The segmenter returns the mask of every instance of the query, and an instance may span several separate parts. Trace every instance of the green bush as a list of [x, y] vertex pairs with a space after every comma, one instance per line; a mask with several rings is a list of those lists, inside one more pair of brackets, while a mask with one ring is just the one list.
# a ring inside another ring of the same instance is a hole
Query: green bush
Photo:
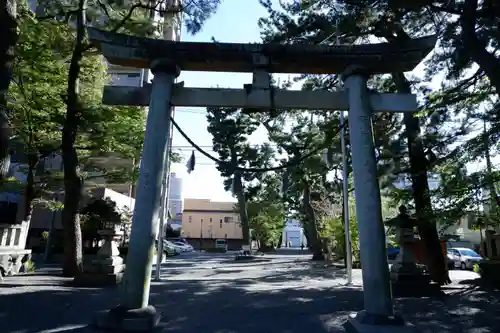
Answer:
[[203, 250], [206, 252], [215, 253], [224, 253], [228, 251], [224, 248], [208, 248]]
[[481, 280], [485, 283], [491, 285], [495, 287], [500, 287], [500, 261], [488, 260], [481, 262], [478, 266], [479, 273], [481, 276]]
[[[345, 250], [345, 233], [344, 222], [340, 217], [335, 219], [331, 219], [328, 221], [329, 225], [329, 236], [335, 240], [336, 245], [334, 248], [334, 253], [337, 258], [344, 258]], [[351, 216], [350, 221], [350, 229], [352, 249], [352, 256], [353, 261], [359, 260], [359, 252], [358, 235], [357, 222], [354, 216]]]
[[29, 260], [25, 262], [26, 271], [27, 273], [31, 273], [35, 271], [36, 268], [35, 264], [31, 261], [33, 260]]

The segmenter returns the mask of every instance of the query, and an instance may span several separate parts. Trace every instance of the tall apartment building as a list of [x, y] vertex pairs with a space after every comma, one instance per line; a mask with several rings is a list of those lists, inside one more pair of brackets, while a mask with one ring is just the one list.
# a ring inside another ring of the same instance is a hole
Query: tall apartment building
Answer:
[[173, 218], [174, 217], [182, 215], [184, 206], [183, 189], [183, 179], [176, 174], [173, 171], [170, 175], [170, 184], [168, 200], [169, 204], [169, 210]]

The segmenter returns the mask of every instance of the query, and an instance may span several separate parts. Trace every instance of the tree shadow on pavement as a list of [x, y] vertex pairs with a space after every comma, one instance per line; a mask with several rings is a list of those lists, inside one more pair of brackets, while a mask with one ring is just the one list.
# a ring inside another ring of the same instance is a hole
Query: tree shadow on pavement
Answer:
[[[161, 332], [186, 333], [254, 333], [343, 332], [342, 325], [350, 313], [360, 311], [363, 307], [363, 296], [361, 288], [334, 287], [313, 282], [294, 288], [294, 281], [301, 278], [319, 278], [306, 269], [293, 272], [283, 272], [257, 279], [168, 280], [152, 283], [150, 301], [160, 311], [164, 313], [166, 328]], [[0, 287], [0, 322], [1, 332], [12, 333], [68, 332], [73, 333], [91, 331], [84, 326], [89, 324], [98, 311], [108, 309], [118, 304], [118, 289], [76, 288], [64, 286], [68, 279], [58, 278], [51, 282], [38, 283], [36, 277], [25, 279], [20, 277]], [[500, 327], [499, 292], [487, 292], [474, 287], [452, 292], [440, 300], [427, 298], [417, 299], [395, 299], [395, 308], [423, 332], [436, 333], [453, 333], [498, 332]], [[329, 277], [333, 278], [330, 270]]]

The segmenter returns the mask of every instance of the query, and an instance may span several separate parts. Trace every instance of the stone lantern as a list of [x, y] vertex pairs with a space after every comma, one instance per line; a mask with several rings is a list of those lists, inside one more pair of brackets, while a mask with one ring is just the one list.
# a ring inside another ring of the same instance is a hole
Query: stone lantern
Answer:
[[103, 243], [97, 252], [97, 258], [93, 259], [90, 264], [84, 264], [84, 272], [75, 277], [75, 283], [79, 285], [98, 286], [104, 286], [115, 285], [121, 282], [125, 268], [124, 260], [120, 255], [118, 247], [118, 241], [120, 240], [124, 233], [119, 223], [108, 221], [102, 221], [99, 225], [98, 233], [103, 239]]
[[415, 236], [414, 229], [418, 225], [418, 221], [409, 215], [405, 206], [400, 206], [398, 216], [386, 222], [386, 224], [396, 229], [396, 236], [400, 246], [400, 252], [390, 269], [390, 274], [393, 294], [398, 295], [412, 296], [416, 293], [420, 296], [423, 294], [434, 293], [439, 290], [439, 286], [431, 283], [430, 275], [428, 274], [426, 266], [417, 263], [414, 249], [420, 240]]

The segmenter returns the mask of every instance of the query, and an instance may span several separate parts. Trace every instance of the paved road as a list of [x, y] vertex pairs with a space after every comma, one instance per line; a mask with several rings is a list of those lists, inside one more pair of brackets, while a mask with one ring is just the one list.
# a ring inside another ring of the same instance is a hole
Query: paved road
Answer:
[[[248, 333], [343, 332], [341, 325], [349, 314], [362, 309], [361, 272], [354, 270], [354, 287], [345, 287], [345, 276], [343, 270], [310, 268], [309, 256], [287, 250], [277, 255], [265, 255], [265, 261], [248, 263], [236, 262], [230, 255], [193, 253], [169, 259], [161, 268], [163, 282], [152, 282], [151, 303], [166, 314], [167, 326], [163, 332], [186, 333]], [[10, 277], [0, 287], [0, 333], [30, 333], [81, 332], [83, 326], [90, 322], [96, 311], [117, 305], [116, 290], [110, 289], [75, 288], [65, 286], [65, 279], [51, 276]], [[399, 299], [395, 301], [395, 308], [404, 314], [407, 319], [421, 328], [421, 332], [438, 333], [458, 332], [471, 333], [499, 332], [500, 323], [499, 294], [487, 293], [459, 284], [460, 280], [475, 278], [475, 274], [471, 272], [453, 271], [451, 275], [455, 282], [448, 290], [449, 296], [441, 300], [421, 299]]]

